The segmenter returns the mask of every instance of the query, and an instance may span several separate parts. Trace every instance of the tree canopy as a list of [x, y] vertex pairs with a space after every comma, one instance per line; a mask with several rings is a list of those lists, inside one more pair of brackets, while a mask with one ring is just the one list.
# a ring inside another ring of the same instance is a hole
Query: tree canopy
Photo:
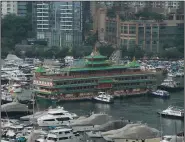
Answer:
[[6, 54], [13, 50], [14, 50], [15, 44], [20, 43], [21, 43], [22, 40], [33, 37], [34, 35], [34, 33], [32, 29], [32, 21], [31, 16], [21, 17], [23, 16], [17, 16], [13, 14], [9, 14], [4, 17], [3, 18], [1, 23], [1, 27], [2, 45], [2, 55]]

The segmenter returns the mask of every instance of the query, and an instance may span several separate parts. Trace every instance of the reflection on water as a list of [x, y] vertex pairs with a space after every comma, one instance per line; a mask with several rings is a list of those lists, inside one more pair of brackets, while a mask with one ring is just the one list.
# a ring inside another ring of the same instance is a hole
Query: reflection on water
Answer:
[[162, 127], [164, 134], [173, 134], [176, 132], [174, 128], [176, 123], [177, 132], [182, 131], [183, 129], [183, 122], [179, 120], [174, 120], [162, 118], [160, 122], [160, 116], [156, 113], [160, 110], [166, 109], [169, 105], [183, 106], [183, 92], [178, 92], [176, 93], [171, 93], [171, 97], [168, 99], [154, 98], [145, 96], [143, 97], [131, 98], [127, 98], [120, 100], [115, 100], [114, 104], [105, 104], [90, 102], [73, 102], [54, 104], [43, 103], [39, 105], [39, 109], [44, 109], [52, 105], [54, 106], [59, 105], [63, 106], [66, 110], [76, 113], [79, 115], [86, 115], [90, 113], [91, 112], [99, 113], [100, 112], [104, 112], [110, 115], [115, 119], [119, 119], [123, 117], [132, 121], [143, 121], [141, 122], [146, 123], [150, 126], [158, 129], [159, 131]]
[[166, 118], [162, 118], [161, 121], [162, 131], [167, 132], [167, 134], [171, 134], [168, 132], [168, 129], [172, 129], [173, 132], [181, 132], [182, 131], [184, 126], [184, 122], [180, 120], [178, 120], [172, 119], [174, 120]]
[[94, 107], [96, 107], [98, 111], [107, 113], [108, 112], [110, 111], [110, 108], [112, 104], [104, 104], [98, 103], [94, 105], [96, 106]]

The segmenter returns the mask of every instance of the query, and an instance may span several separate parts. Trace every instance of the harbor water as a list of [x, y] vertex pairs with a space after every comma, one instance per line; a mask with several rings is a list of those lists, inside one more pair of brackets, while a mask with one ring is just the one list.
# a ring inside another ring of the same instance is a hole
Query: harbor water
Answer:
[[[163, 134], [174, 134], [175, 132], [179, 132], [183, 130], [184, 122], [180, 120], [170, 119], [164, 118], [160, 118], [158, 114], [157, 115], [157, 111], [165, 109], [170, 105], [175, 106], [183, 107], [184, 95], [184, 91], [180, 92], [172, 93], [170, 93], [170, 98], [168, 99], [155, 98], [147, 96], [137, 97], [119, 99], [115, 100], [114, 104], [105, 104], [90, 102], [69, 102], [57, 104], [62, 106], [67, 110], [71, 112], [73, 112], [79, 115], [86, 115], [90, 113], [91, 112], [99, 113], [100, 112], [104, 112], [112, 116], [113, 118], [118, 119], [122, 118], [127, 119], [133, 121], [141, 121], [142, 123], [146, 123], [150, 126], [158, 129], [163, 131]], [[43, 104], [38, 104], [36, 107], [37, 110], [41, 110], [46, 109], [50, 106], [53, 105], [57, 105], [55, 104], [51, 104], [41, 103]], [[20, 95], [18, 96], [23, 99], [28, 97], [31, 93], [31, 91], [24, 91], [24, 93]]]

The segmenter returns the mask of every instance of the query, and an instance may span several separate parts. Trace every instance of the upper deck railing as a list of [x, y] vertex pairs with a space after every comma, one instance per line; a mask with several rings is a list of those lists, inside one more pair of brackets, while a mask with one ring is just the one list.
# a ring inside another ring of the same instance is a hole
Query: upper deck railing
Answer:
[[143, 74], [141, 75], [146, 74], [155, 74], [155, 72], [147, 71], [138, 71], [134, 72], [122, 72], [108, 73], [104, 73], [92, 74], [76, 75], [65, 75], [61, 74], [51, 75], [44, 75], [37, 77], [40, 78], [46, 78], [55, 80], [56, 78], [56, 80], [59, 79], [68, 79], [83, 78], [94, 77], [98, 77], [102, 76], [106, 77], [109, 76], [124, 75], [139, 74]]

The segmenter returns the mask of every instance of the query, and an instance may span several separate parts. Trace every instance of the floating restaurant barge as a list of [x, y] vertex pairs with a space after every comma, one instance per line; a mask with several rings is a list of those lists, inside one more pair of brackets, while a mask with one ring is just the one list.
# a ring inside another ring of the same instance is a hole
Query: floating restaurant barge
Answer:
[[41, 65], [35, 72], [35, 78], [33, 82], [36, 88], [35, 93], [36, 98], [40, 100], [68, 101], [75, 100], [88, 100], [97, 95], [99, 91], [108, 92], [115, 97], [130, 96], [137, 96], [148, 93], [151, 89], [156, 88], [157, 84], [157, 76], [156, 78], [157, 73], [148, 71], [141, 71], [139, 63], [138, 65], [134, 59], [129, 65], [119, 65], [113, 64], [110, 60], [106, 60], [107, 58], [106, 56], [102, 56], [98, 51], [94, 50], [90, 55], [85, 57], [85, 65], [82, 67], [66, 67], [62, 69], [60, 73], [51, 74], [47, 74], [44, 68]]

